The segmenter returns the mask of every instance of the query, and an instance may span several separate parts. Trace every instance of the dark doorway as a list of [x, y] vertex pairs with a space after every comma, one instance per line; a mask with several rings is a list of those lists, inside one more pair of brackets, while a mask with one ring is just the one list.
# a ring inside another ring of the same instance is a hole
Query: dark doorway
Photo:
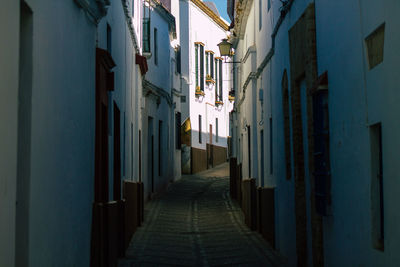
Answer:
[[151, 153], [151, 189], [153, 193], [154, 191], [154, 135], [152, 135], [151, 138], [151, 145], [150, 147], [151, 151], [150, 155]]
[[248, 143], [248, 168], [249, 178], [251, 178], [251, 132], [250, 125], [247, 126]]
[[23, 1], [21, 1], [20, 12], [20, 22], [19, 75], [18, 104], [18, 134], [17, 157], [17, 179], [16, 226], [15, 247], [16, 251], [15, 258], [15, 266], [28, 266], [29, 248], [29, 220], [30, 192], [30, 174], [31, 166], [30, 162], [31, 156], [31, 124], [32, 102], [32, 48], [33, 26], [33, 16], [32, 11], [28, 5]]
[[121, 198], [121, 157], [120, 136], [120, 111], [116, 103], [114, 101], [114, 177], [113, 192], [114, 200], [120, 200]]
[[113, 239], [109, 239], [110, 235], [109, 223], [118, 223], [119, 218], [114, 218], [110, 222], [105, 214], [105, 209], [111, 208], [113, 209], [118, 208], [117, 203], [112, 207], [109, 206], [109, 195], [108, 166], [109, 162], [108, 153], [108, 135], [109, 127], [108, 123], [109, 119], [108, 114], [109, 104], [109, 96], [108, 91], [114, 90], [114, 75], [111, 71], [115, 64], [109, 52], [103, 49], [96, 48], [96, 77], [95, 110], [96, 117], [95, 128], [95, 185], [94, 196], [95, 200], [93, 205], [92, 224], [91, 257], [91, 266], [106, 266], [115, 261], [118, 255], [117, 250], [112, 248], [118, 248], [118, 238]]
[[213, 131], [212, 124], [209, 124], [209, 141], [206, 145], [207, 161], [207, 169], [212, 168], [213, 168], [213, 147], [212, 143]]
[[142, 180], [142, 149], [141, 138], [142, 140], [141, 135], [141, 130], [139, 130], [139, 164], [138, 162], [139, 166], [139, 182], [143, 181]]
[[209, 127], [209, 143], [212, 144], [212, 134], [213, 136], [212, 129], [212, 124], [210, 124]]
[[95, 202], [108, 202], [109, 198], [108, 171], [108, 101], [108, 93], [106, 92], [113, 90], [114, 79], [111, 70], [115, 65], [115, 64], [109, 53], [105, 50], [98, 48], [96, 50], [96, 122], [95, 145]]
[[260, 186], [263, 187], [264, 185], [264, 132], [262, 129], [260, 132], [260, 143], [261, 153], [260, 151], [261, 157], [261, 170], [260, 178], [261, 176], [260, 182]]
[[151, 192], [154, 192], [154, 144], [153, 125], [153, 118], [149, 116], [148, 119], [148, 172], [149, 180], [151, 183]]
[[162, 150], [163, 146], [162, 141], [162, 133], [163, 135], [162, 126], [162, 122], [163, 121], [159, 120], [159, 124], [158, 141], [158, 176], [161, 176], [162, 172]]

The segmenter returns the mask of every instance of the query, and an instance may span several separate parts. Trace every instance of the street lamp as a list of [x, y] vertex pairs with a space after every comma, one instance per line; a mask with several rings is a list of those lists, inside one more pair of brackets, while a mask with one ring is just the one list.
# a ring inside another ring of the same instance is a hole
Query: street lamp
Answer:
[[218, 45], [220, 51], [220, 55], [223, 56], [231, 56], [231, 50], [232, 44], [226, 39], [222, 39], [222, 40]]
[[224, 63], [241, 63], [240, 61], [238, 62], [233, 62], [235, 61], [229, 62], [226, 61], [226, 57], [231, 57], [232, 55], [231, 50], [232, 52], [232, 44], [225, 38], [226, 39], [222, 39], [222, 40], [218, 45], [220, 51], [220, 55], [224, 57], [225, 60]]

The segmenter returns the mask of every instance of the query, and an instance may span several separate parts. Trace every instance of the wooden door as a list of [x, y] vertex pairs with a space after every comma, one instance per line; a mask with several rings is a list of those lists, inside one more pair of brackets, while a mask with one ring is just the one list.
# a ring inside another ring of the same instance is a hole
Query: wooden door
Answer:
[[95, 202], [106, 202], [109, 200], [108, 191], [108, 107], [108, 95], [106, 91], [113, 90], [113, 75], [110, 71], [115, 65], [109, 53], [105, 50], [97, 48], [96, 51], [96, 88], [95, 105], [96, 111], [95, 146]]
[[113, 73], [110, 71], [115, 65], [109, 53], [105, 50], [96, 48], [96, 80], [95, 103], [95, 162], [94, 197], [92, 220], [91, 253], [91, 266], [109, 266], [109, 261], [114, 259], [109, 255], [110, 248], [109, 243], [108, 228], [109, 222], [107, 217], [106, 206], [109, 200], [108, 169], [108, 95], [106, 91], [113, 90], [114, 78]]

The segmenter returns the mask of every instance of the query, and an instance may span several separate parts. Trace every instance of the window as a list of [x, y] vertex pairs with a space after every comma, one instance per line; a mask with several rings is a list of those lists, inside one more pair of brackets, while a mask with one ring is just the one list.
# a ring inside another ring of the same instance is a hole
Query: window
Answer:
[[222, 103], [223, 97], [223, 77], [222, 64], [222, 60], [220, 57], [219, 62], [219, 101], [221, 101]]
[[180, 74], [181, 72], [181, 49], [179, 45], [175, 51], [176, 68], [176, 72]]
[[372, 245], [375, 249], [384, 250], [384, 201], [383, 178], [382, 135], [382, 130], [381, 123], [378, 123], [370, 126], [370, 135], [371, 157], [371, 201], [372, 239]]
[[181, 149], [181, 114], [182, 113], [178, 112], [175, 114], [175, 118], [176, 130], [175, 128], [176, 134], [176, 149]]
[[204, 91], [204, 46], [201, 45], [200, 48], [200, 87], [201, 91]]
[[198, 122], [199, 124], [199, 143], [202, 143], [202, 117], [200, 114], [198, 118], [199, 122]]
[[214, 52], [210, 50], [206, 50], [208, 51], [205, 51], [206, 65], [206, 82], [208, 83], [212, 83], [213, 81], [213, 76], [214, 78], [213, 72], [214, 68], [213, 63], [214, 65], [214, 55], [213, 57]]
[[369, 69], [371, 69], [383, 62], [384, 50], [384, 42], [385, 24], [383, 24], [380, 26], [365, 39], [366, 46], [367, 50]]
[[198, 90], [204, 91], [204, 44], [200, 42], [195, 42], [195, 68], [196, 84], [195, 82], [196, 87], [196, 91], [200, 91]]
[[267, 0], [267, 4], [268, 12], [270, 10], [271, 6], [271, 0]]
[[107, 22], [107, 32], [106, 34], [107, 42], [106, 46], [107, 44], [107, 50], [111, 55], [112, 50], [112, 46], [111, 48], [112, 42], [112, 34], [111, 27]]
[[195, 88], [196, 90], [200, 90], [199, 81], [199, 71], [198, 64], [199, 60], [198, 56], [199, 52], [199, 45], [197, 44], [195, 44]]
[[134, 7], [135, 3], [134, 0], [131, 1], [132, 15], [130, 16], [134, 17]]
[[218, 80], [219, 82], [218, 75], [218, 60], [219, 59], [215, 58], [215, 101], [218, 101], [218, 84], [219, 86]]
[[148, 17], [143, 17], [143, 34], [142, 38], [143, 46], [143, 52], [146, 53], [150, 53], [150, 33], [151, 29], [150, 28], [150, 18]]
[[214, 60], [214, 53], [210, 53], [210, 72], [211, 78], [214, 78], [214, 64], [213, 66], [214, 62], [213, 64]]
[[216, 57], [215, 60], [215, 101], [218, 102], [216, 101], [222, 102], [223, 100], [223, 79], [222, 62], [222, 58], [218, 57]]
[[158, 65], [158, 41], [157, 32], [157, 28], [154, 28], [154, 64], [157, 65]]
[[206, 59], [206, 77], [210, 76], [209, 75], [209, 56], [210, 54], [207, 50], [205, 55]]

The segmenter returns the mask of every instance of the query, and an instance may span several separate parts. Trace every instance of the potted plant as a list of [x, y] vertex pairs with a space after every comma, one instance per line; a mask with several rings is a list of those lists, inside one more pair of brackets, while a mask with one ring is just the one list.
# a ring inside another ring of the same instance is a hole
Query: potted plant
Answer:
[[200, 88], [200, 86], [196, 86], [195, 95], [196, 97], [203, 96], [205, 95], [204, 90], [203, 92]]
[[209, 73], [208, 75], [207, 73], [206, 78], [206, 83], [215, 83], [215, 82]]

